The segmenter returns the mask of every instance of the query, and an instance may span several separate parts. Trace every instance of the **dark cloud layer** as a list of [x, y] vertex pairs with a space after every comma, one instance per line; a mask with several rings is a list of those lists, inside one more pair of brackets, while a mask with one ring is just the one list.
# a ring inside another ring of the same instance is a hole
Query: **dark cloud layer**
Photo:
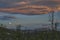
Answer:
[[55, 6], [60, 5], [60, 2], [52, 1], [37, 1], [39, 2], [34, 2], [33, 5], [42, 5], [54, 7]]
[[[0, 6], [3, 6], [1, 7], [6, 6], [4, 7], [8, 6], [19, 6], [20, 5], [20, 7], [22, 3], [22, 5], [25, 3], [29, 4], [30, 5], [42, 5], [53, 6], [60, 5], [60, 0], [0, 0]], [[27, 3], [27, 2], [28, 2], [29, 3]], [[16, 4], [14, 4], [14, 3], [15, 3]], [[19, 4], [19, 3], [20, 3], [20, 4]], [[12, 4], [13, 4], [13, 5], [12, 5]]]
[[8, 20], [17, 19], [15, 17], [9, 16], [0, 16], [0, 20]]
[[9, 4], [0, 2], [0, 8], [5, 8], [9, 6]]

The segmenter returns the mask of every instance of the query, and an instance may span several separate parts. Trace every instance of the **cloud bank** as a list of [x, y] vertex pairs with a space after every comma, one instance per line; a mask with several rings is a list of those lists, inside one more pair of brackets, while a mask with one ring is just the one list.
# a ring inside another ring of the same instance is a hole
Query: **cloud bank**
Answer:
[[[46, 14], [50, 12], [52, 10], [54, 10], [55, 12], [55, 9], [59, 11], [60, 11], [60, 0], [0, 0], [1, 4], [0, 2], [0, 12], [9, 12], [22, 14], [32, 15], [36, 14], [34, 15]], [[56, 9], [56, 7], [57, 7], [57, 8]], [[53, 8], [54, 9], [52, 9], [52, 8]]]

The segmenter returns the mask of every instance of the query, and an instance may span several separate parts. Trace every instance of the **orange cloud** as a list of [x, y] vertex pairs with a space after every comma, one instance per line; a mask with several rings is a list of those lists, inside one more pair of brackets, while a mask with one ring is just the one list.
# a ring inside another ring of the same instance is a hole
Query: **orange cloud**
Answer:
[[10, 12], [15, 13], [16, 11], [16, 13], [29, 14], [46, 14], [51, 11], [51, 8], [47, 6], [43, 6], [33, 5], [29, 6], [31, 5], [27, 6], [29, 5], [22, 7], [9, 8], [0, 8], [0, 11], [3, 12]]
[[5, 12], [17, 12], [26, 13], [30, 12], [27, 10], [18, 10], [14, 8], [3, 8], [5, 9], [1, 8], [0, 7], [0, 11]]
[[25, 2], [24, 1], [20, 2], [12, 3], [18, 5], [22, 5], [29, 4], [29, 2]]
[[60, 5], [58, 5], [56, 9], [59, 11], [60, 11]]

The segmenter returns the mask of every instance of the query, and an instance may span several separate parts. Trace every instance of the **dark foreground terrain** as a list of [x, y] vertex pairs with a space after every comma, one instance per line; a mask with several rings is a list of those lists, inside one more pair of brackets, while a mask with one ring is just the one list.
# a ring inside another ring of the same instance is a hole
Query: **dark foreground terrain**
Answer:
[[36, 31], [32, 32], [28, 31], [14, 30], [10, 30], [6, 28], [0, 27], [0, 40], [60, 40], [60, 32], [58, 31], [41, 31], [39, 32], [40, 31]]

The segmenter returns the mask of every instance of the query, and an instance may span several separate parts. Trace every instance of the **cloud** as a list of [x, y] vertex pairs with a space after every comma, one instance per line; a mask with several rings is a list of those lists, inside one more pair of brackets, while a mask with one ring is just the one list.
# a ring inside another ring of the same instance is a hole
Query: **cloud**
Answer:
[[16, 19], [16, 17], [10, 16], [0, 16], [0, 20], [9, 20]]
[[26, 2], [22, 1], [23, 2], [18, 2], [14, 4], [21, 5], [28, 4], [30, 2]]
[[60, 1], [60, 0], [52, 0], [55, 1]]
[[7, 4], [4, 6], [8, 5], [6, 6], [11, 7], [19, 6], [20, 4], [20, 6], [25, 5], [23, 6], [28, 5], [42, 5], [49, 6], [53, 6], [60, 5], [60, 0], [0, 0], [0, 3]]
[[0, 11], [3, 12], [11, 12], [12, 14], [16, 13], [17, 15], [17, 13], [21, 14], [32, 15], [37, 15], [44, 14], [48, 14], [50, 11], [55, 10], [53, 11], [58, 10], [60, 10], [60, 7], [59, 6], [55, 9], [56, 8], [52, 9], [52, 8], [48, 6], [38, 5], [28, 5], [21, 7], [9, 8], [0, 8]]
[[60, 1], [60, 0], [0, 0], [0, 2], [12, 3], [16, 2], [27, 1], [33, 2], [42, 1]]
[[36, 1], [38, 2], [33, 2], [32, 5], [43, 5], [47, 6], [54, 7], [58, 5], [60, 5], [60, 1]]
[[20, 1], [22, 2], [17, 2], [11, 3], [11, 5], [9, 6], [14, 7], [19, 7], [23, 6], [28, 5], [31, 3], [27, 1]]
[[[0, 2], [1, 2], [6, 5], [3, 5], [3, 8], [1, 8], [1, 6], [0, 6], [0, 12], [12, 12], [12, 13], [28, 14], [28, 15], [33, 15], [36, 14], [37, 15], [37, 14], [46, 14], [52, 10], [52, 8], [54, 8], [57, 7], [57, 5], [60, 5], [60, 0], [0, 0]], [[60, 8], [60, 7], [56, 9], [60, 10], [59, 8]], [[6, 3], [6, 4], [5, 4]], [[6, 7], [5, 6], [6, 6]]]
[[0, 2], [0, 8], [4, 8], [9, 7], [10, 4], [2, 2]]
[[15, 2], [24, 1], [22, 0], [0, 0], [0, 2], [10, 3]]
[[49, 7], [45, 6], [32, 5], [30, 6], [26, 5], [28, 6], [21, 7], [11, 8], [0, 8], [0, 11], [5, 12], [10, 12], [14, 13], [17, 12], [15, 13], [26, 14], [45, 14], [49, 12], [50, 11]]

